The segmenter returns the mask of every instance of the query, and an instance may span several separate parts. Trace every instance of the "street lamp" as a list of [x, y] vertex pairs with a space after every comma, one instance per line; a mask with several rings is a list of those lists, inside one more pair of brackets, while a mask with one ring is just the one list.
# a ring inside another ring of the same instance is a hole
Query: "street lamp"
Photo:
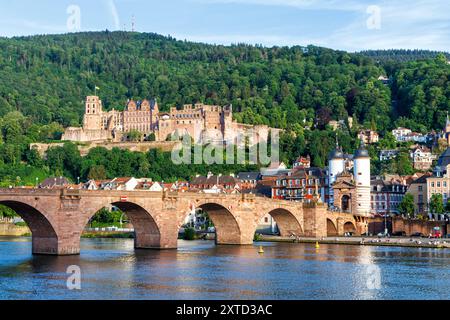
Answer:
[[35, 178], [36, 184], [36, 190], [38, 187], [38, 182], [39, 178], [37, 177]]

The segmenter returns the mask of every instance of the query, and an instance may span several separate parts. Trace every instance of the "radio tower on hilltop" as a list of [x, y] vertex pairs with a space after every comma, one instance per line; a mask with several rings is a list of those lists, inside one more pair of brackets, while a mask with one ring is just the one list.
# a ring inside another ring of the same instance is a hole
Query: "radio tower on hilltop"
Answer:
[[132, 23], [132, 29], [131, 27], [132, 30], [130, 31], [135, 32], [135, 16], [133, 13], [132, 17], [132, 21], [131, 25]]

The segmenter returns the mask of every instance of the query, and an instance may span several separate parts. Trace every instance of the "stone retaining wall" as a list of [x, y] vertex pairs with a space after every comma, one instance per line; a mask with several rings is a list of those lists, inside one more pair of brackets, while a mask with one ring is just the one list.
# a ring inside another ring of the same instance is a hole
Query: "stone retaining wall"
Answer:
[[409, 236], [415, 233], [421, 233], [426, 236], [433, 233], [433, 227], [440, 227], [442, 236], [445, 236], [448, 231], [448, 226], [445, 222], [441, 221], [427, 221], [415, 219], [393, 218], [392, 223], [393, 233], [403, 231]]
[[[86, 156], [91, 149], [98, 147], [103, 147], [111, 151], [113, 148], [126, 149], [131, 151], [142, 152], [147, 152], [152, 149], [160, 149], [166, 152], [172, 151], [173, 148], [180, 144], [180, 142], [174, 141], [162, 141], [140, 142], [109, 142], [101, 141], [97, 142], [89, 142], [77, 143], [78, 149], [80, 152], [81, 156]], [[64, 141], [60, 143], [51, 143], [47, 144], [43, 143], [36, 143], [30, 144], [30, 149], [36, 149], [41, 156], [41, 157], [45, 157], [47, 152], [49, 148], [54, 147], [61, 147], [64, 145]]]
[[31, 233], [28, 227], [21, 226], [17, 226], [13, 224], [9, 223], [0, 223], [0, 236], [23, 236], [23, 235]]

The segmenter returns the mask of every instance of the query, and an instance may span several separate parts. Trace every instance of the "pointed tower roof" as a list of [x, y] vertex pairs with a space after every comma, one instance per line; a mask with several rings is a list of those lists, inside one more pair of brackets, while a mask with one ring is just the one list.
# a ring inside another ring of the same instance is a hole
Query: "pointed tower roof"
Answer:
[[449, 132], [450, 124], [450, 120], [449, 115], [447, 110], [446, 121], [446, 123], [445, 132]]
[[360, 147], [357, 149], [354, 155], [354, 159], [361, 158], [370, 158], [369, 152], [368, 151], [365, 146], [364, 141], [361, 139]]
[[336, 148], [330, 152], [329, 156], [329, 160], [338, 159], [344, 159], [344, 154], [341, 147], [339, 145], [337, 135], [336, 133]]

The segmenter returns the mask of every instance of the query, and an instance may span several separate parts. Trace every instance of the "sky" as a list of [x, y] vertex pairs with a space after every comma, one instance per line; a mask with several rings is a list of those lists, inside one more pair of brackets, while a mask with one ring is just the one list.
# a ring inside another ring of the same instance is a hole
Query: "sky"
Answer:
[[315, 45], [350, 51], [399, 48], [450, 51], [450, 0], [257, 0], [46, 0], [18, 0], [12, 1], [0, 0], [0, 36], [12, 37], [25, 35], [65, 33], [78, 31], [119, 30], [131, 31], [134, 20], [134, 31], [145, 32], [153, 32], [174, 37], [178, 39], [217, 44], [228, 44], [245, 43], [269, 46]]

